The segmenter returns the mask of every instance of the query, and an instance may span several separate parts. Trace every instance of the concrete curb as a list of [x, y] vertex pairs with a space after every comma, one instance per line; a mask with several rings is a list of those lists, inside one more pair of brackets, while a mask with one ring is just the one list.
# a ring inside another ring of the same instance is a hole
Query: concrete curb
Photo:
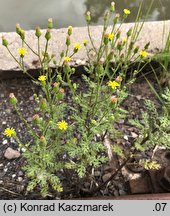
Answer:
[[[166, 21], [150, 22], [145, 22], [143, 28], [139, 36], [137, 43], [141, 48], [148, 42], [150, 41], [150, 47], [149, 52], [153, 54], [159, 52], [163, 46], [162, 39], [163, 31], [166, 38], [170, 30], [170, 20]], [[8, 76], [12, 77], [16, 76], [19, 69], [15, 61], [11, 57], [7, 51], [6, 48], [0, 45], [0, 77]], [[67, 28], [59, 29], [58, 30], [54, 29], [52, 31], [52, 38], [49, 44], [49, 52], [55, 54], [57, 59], [59, 56], [61, 51], [65, 49], [65, 40], [67, 33]], [[14, 32], [10, 33], [0, 33], [0, 37], [4, 36], [9, 42], [9, 46], [12, 53], [17, 57], [17, 49], [21, 46], [21, 42], [19, 36]], [[75, 27], [72, 34], [71, 39], [73, 45], [76, 41], [81, 43], [85, 38], [88, 42], [87, 27]], [[36, 64], [37, 56], [29, 51], [25, 58], [26, 67], [30, 70], [35, 70], [40, 67]], [[74, 56], [72, 65], [81, 65], [85, 64], [86, 60], [86, 56], [84, 47]], [[102, 30], [102, 26], [92, 26], [91, 29], [92, 36], [94, 40], [94, 43], [98, 46], [100, 43], [101, 34]], [[26, 31], [26, 40], [29, 45], [35, 50], [37, 49], [37, 41], [33, 30], [28, 30], [30, 31]], [[134, 26], [134, 23], [130, 23], [121, 25], [122, 36], [125, 35], [129, 28]], [[44, 47], [45, 43], [44, 37], [41, 37], [41, 47]], [[43, 30], [43, 34], [45, 34], [46, 30]]]

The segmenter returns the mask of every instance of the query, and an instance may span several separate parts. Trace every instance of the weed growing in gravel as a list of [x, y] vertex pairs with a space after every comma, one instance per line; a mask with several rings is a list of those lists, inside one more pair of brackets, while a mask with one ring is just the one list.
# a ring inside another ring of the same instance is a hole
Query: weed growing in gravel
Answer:
[[[131, 12], [127, 9], [123, 10], [122, 22], [120, 22], [120, 15], [115, 13], [115, 5], [112, 1], [110, 8], [106, 13], [104, 17], [104, 25], [101, 34], [100, 47], [96, 46], [90, 29], [91, 15], [88, 11], [86, 15], [87, 28], [89, 40], [84, 40], [82, 45], [78, 42], [71, 47], [72, 26], [68, 27], [66, 38], [66, 49], [60, 53], [60, 59], [56, 59], [54, 54], [49, 53], [48, 46], [52, 36], [51, 30], [53, 26], [52, 18], [48, 20], [48, 28], [44, 35], [46, 42], [44, 49], [40, 46], [40, 40], [43, 34], [38, 26], [35, 31], [37, 39], [37, 49], [36, 51], [27, 44], [24, 30], [17, 24], [16, 31], [21, 39], [21, 46], [18, 52], [20, 57], [16, 57], [11, 52], [7, 41], [3, 36], [2, 43], [21, 68], [33, 81], [37, 85], [41, 87], [43, 95], [33, 95], [37, 106], [33, 115], [33, 121], [30, 125], [23, 116], [18, 105], [16, 97], [12, 93], [10, 96], [10, 102], [18, 114], [21, 119], [25, 124], [32, 139], [27, 144], [20, 140], [16, 129], [16, 133], [10, 133], [11, 127], [5, 130], [5, 135], [11, 135], [18, 143], [20, 147], [25, 149], [23, 155], [26, 159], [27, 163], [24, 169], [29, 179], [28, 190], [33, 190], [36, 186], [40, 186], [42, 195], [46, 196], [50, 187], [58, 192], [62, 192], [62, 185], [59, 176], [63, 175], [63, 170], [70, 169], [77, 171], [79, 177], [85, 177], [88, 167], [96, 167], [108, 160], [107, 149], [102, 142], [108, 135], [113, 141], [121, 134], [114, 126], [121, 119], [126, 117], [126, 111], [121, 108], [121, 104], [128, 94], [127, 87], [133, 83], [136, 76], [142, 68], [140, 66], [148, 60], [148, 56], [147, 49], [149, 44], [142, 48], [136, 45], [136, 41], [140, 32], [142, 24], [137, 23], [122, 36], [121, 31], [121, 27], [123, 22]], [[88, 63], [84, 70], [87, 72], [82, 74], [82, 78], [86, 88], [82, 91], [80, 86], [74, 80], [75, 69], [70, 66], [70, 62], [75, 54], [83, 47], [87, 53]], [[24, 61], [25, 56], [28, 55], [27, 49], [34, 53], [38, 58], [40, 66], [40, 76], [36, 79], [30, 75], [25, 66]], [[119, 145], [113, 145], [113, 151], [123, 158], [126, 155]], [[71, 102], [65, 101], [65, 96], [69, 88], [71, 95]], [[139, 62], [135, 71], [132, 67], [132, 62]], [[54, 64], [56, 68], [55, 72], [51, 69], [51, 64]], [[114, 24], [108, 28], [110, 18]]]
[[[138, 151], [140, 152], [144, 152], [153, 149], [153, 153], [149, 160], [142, 160], [138, 163], [148, 169], [159, 169], [160, 165], [154, 161], [153, 160], [154, 155], [157, 148], [162, 147], [169, 149], [170, 147], [170, 135], [169, 131], [170, 125], [170, 92], [169, 88], [166, 88], [161, 96], [162, 100], [162, 107], [161, 111], [158, 111], [155, 105], [152, 101], [148, 100], [145, 101], [145, 105], [147, 109], [147, 111], [142, 114], [142, 120], [131, 120], [130, 122], [138, 128], [140, 129], [140, 135], [139, 137], [134, 144], [134, 148]], [[145, 142], [141, 143], [143, 139]]]

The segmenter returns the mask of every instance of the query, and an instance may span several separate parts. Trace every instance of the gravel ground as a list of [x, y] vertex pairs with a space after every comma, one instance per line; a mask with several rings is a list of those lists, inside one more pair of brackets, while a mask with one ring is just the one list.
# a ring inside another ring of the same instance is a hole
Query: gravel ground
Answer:
[[[24, 125], [20, 120], [16, 113], [9, 104], [8, 99], [10, 93], [13, 92], [18, 100], [21, 111], [28, 122], [31, 122], [34, 114], [34, 108], [35, 106], [33, 98], [34, 93], [41, 94], [41, 90], [28, 79], [13, 79], [9, 80], [4, 80], [0, 82], [0, 126], [0, 183], [0, 199], [41, 199], [37, 192], [34, 192], [27, 194], [25, 188], [26, 188], [27, 180], [22, 169], [25, 162], [21, 155], [11, 160], [6, 157], [5, 153], [9, 147], [17, 151], [17, 153], [22, 154], [22, 149], [20, 150], [13, 139], [4, 137], [3, 132], [6, 127], [12, 127], [16, 128], [17, 132], [20, 136], [20, 139], [25, 141], [29, 140], [28, 134]], [[91, 170], [90, 178], [83, 182], [80, 187], [77, 187], [76, 176], [69, 177], [70, 173], [66, 173], [68, 180], [64, 182], [66, 190], [62, 196], [57, 193], [51, 197], [54, 199], [66, 198], [70, 199], [76, 197], [81, 196], [79, 189], [83, 188], [84, 191], [88, 191], [91, 186], [100, 184], [111, 176], [108, 165], [105, 165], [95, 170]], [[124, 104], [124, 107], [131, 113], [132, 117], [139, 118], [144, 109], [143, 107], [145, 98], [154, 99], [154, 95], [151, 91], [146, 82], [142, 81], [136, 83], [132, 86], [130, 95]], [[103, 191], [102, 189], [98, 195], [116, 196], [129, 194], [128, 190], [125, 185], [125, 179], [120, 172], [115, 179], [108, 183], [108, 184]], [[135, 128], [128, 125], [126, 121], [122, 119], [117, 126], [121, 132], [122, 130], [124, 135], [122, 140], [117, 140], [117, 143], [122, 143], [122, 145], [129, 146], [134, 139], [138, 136], [138, 130]], [[135, 178], [135, 174], [131, 173], [131, 178]], [[74, 178], [75, 182], [71, 183]]]

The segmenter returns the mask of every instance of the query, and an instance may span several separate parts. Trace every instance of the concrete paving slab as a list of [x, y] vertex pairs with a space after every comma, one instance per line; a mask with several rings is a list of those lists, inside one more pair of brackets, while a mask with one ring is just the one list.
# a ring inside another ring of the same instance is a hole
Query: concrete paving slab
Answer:
[[[141, 46], [141, 48], [148, 42], [150, 41], [150, 45], [149, 52], [153, 54], [160, 51], [163, 46], [162, 40], [163, 32], [165, 33], [165, 39], [170, 31], [170, 20], [167, 21], [149, 22], [144, 23], [144, 25], [137, 41], [137, 44]], [[58, 59], [60, 52], [66, 48], [65, 42], [67, 33], [67, 28], [61, 29], [52, 29], [52, 38], [49, 43], [49, 53], [54, 53]], [[4, 73], [10, 72], [10, 77], [17, 73], [12, 73], [20, 70], [17, 64], [11, 57], [5, 47], [0, 44], [0, 75], [2, 78]], [[15, 32], [9, 33], [0, 33], [0, 37], [4, 36], [9, 42], [9, 47], [12, 53], [17, 57], [18, 57], [17, 49], [21, 47], [21, 41], [19, 37]], [[73, 50], [73, 44], [77, 42], [81, 43], [85, 39], [88, 41], [87, 27], [73, 27], [73, 33], [71, 37], [72, 47], [71, 45], [71, 50]], [[30, 70], [34, 70], [40, 67], [36, 64], [37, 56], [28, 49], [28, 53], [24, 56], [26, 67]], [[91, 32], [95, 45], [99, 46], [101, 38], [102, 26], [93, 26], [91, 27]], [[30, 30], [25, 32], [26, 38], [27, 43], [34, 49], [32, 50], [37, 50], [37, 40], [34, 34], [36, 31]], [[74, 57], [72, 63], [70, 64], [75, 65], [75, 61], [77, 64], [81, 64], [87, 61], [86, 53], [83, 47]], [[134, 23], [130, 23], [121, 25], [122, 36], [125, 35], [129, 28], [134, 26]], [[41, 37], [41, 48], [44, 48], [45, 43], [45, 39], [44, 37], [46, 30], [42, 30], [43, 34]]]

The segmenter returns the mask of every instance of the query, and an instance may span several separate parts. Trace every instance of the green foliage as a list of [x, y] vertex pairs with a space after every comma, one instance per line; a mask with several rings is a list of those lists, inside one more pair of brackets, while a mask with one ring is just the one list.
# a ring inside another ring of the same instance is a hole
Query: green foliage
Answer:
[[[158, 111], [153, 102], [148, 100], [145, 103], [147, 111], [143, 113], [141, 122], [140, 120], [131, 120], [130, 123], [134, 125], [140, 129], [140, 136], [135, 143], [135, 148], [140, 151], [145, 151], [154, 147], [155, 146], [170, 148], [170, 135], [169, 131], [170, 125], [169, 104], [170, 100], [170, 92], [168, 88], [167, 88], [162, 96], [163, 100], [164, 98], [164, 103], [162, 107], [161, 111]], [[141, 144], [142, 140], [146, 140], [145, 142]]]
[[[35, 102], [37, 106], [33, 117], [33, 121], [30, 125], [24, 118], [13, 94], [12, 103], [11, 103], [21, 119], [26, 125], [28, 132], [31, 136], [30, 142], [26, 144], [19, 139], [19, 135], [14, 135], [20, 147], [25, 149], [23, 155], [27, 162], [24, 169], [29, 180], [27, 189], [30, 191], [39, 186], [43, 196], [47, 196], [49, 187], [60, 192], [62, 191], [62, 186], [58, 172], [68, 169], [75, 170], [81, 179], [87, 174], [87, 168], [92, 167], [97, 167], [108, 160], [106, 148], [102, 142], [107, 134], [114, 139], [121, 134], [115, 127], [115, 123], [121, 119], [126, 117], [127, 112], [120, 107], [122, 103], [128, 94], [127, 87], [133, 83], [137, 75], [140, 71], [140, 64], [148, 61], [147, 52], [148, 44], [142, 48], [135, 45], [141, 28], [138, 24], [128, 30], [125, 38], [122, 37], [120, 29], [122, 23], [118, 24], [119, 19], [118, 15], [114, 16], [113, 2], [110, 9], [104, 16], [104, 24], [99, 47], [95, 46], [93, 36], [90, 31], [91, 14], [88, 12], [86, 16], [87, 26], [89, 41], [84, 41], [83, 43], [87, 53], [88, 65], [85, 67], [86, 73], [81, 76], [84, 84], [84, 91], [82, 91], [78, 83], [74, 83], [74, 77], [75, 69], [71, 68], [69, 62], [74, 55], [78, 52], [81, 47], [79, 43], [74, 44], [74, 49], [70, 48], [71, 43], [72, 27], [69, 26], [66, 37], [65, 50], [61, 52], [59, 59], [55, 59], [55, 55], [48, 51], [49, 42], [53, 36], [50, 29], [53, 27], [52, 19], [48, 19], [48, 28], [45, 34], [46, 43], [44, 49], [40, 46], [40, 41], [43, 36], [39, 27], [36, 28], [35, 35], [37, 39], [37, 51], [33, 50], [26, 41], [24, 30], [17, 24], [16, 31], [21, 38], [22, 46], [19, 50], [19, 58], [14, 56], [9, 49], [8, 42], [3, 37], [3, 44], [20, 67], [33, 81], [37, 85], [41, 87], [43, 95], [34, 95]], [[37, 80], [28, 73], [24, 63], [24, 58], [27, 53], [26, 48], [33, 52], [37, 58], [41, 67], [40, 71], [40, 75]], [[138, 123], [142, 129], [143, 136], [152, 135], [149, 130], [151, 126], [155, 127], [158, 123], [156, 119], [158, 117], [153, 105], [148, 103], [152, 116], [145, 114], [144, 119], [144, 125]], [[113, 145], [113, 151], [122, 158], [124, 158], [124, 151], [117, 145]], [[65, 96], [68, 89], [71, 94], [71, 101], [67, 102]], [[138, 67], [135, 71], [131, 68], [132, 63], [138, 62]], [[123, 15], [123, 21], [127, 17], [130, 11], [126, 9]], [[57, 68], [54, 74], [51, 68], [51, 63]], [[111, 18], [114, 24], [109, 29], [108, 25]], [[166, 119], [161, 119], [162, 127], [166, 125]], [[69, 112], [69, 121], [68, 118], [68, 110]], [[126, 76], [129, 72], [130, 76]]]

